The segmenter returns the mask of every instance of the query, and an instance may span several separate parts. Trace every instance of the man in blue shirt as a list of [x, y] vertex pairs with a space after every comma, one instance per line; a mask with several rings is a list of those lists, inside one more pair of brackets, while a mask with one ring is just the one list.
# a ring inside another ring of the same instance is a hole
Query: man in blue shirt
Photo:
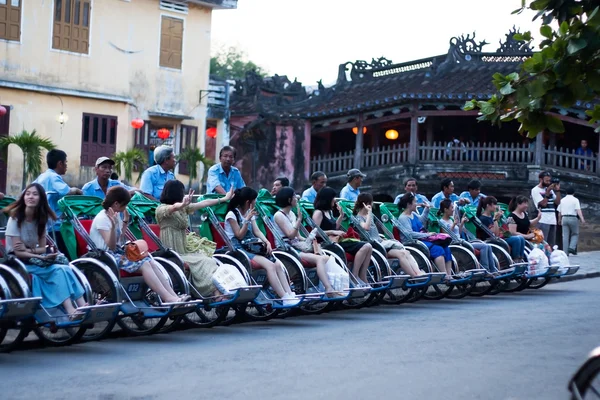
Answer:
[[219, 155], [220, 163], [214, 165], [208, 170], [207, 187], [207, 193], [225, 194], [233, 187], [234, 190], [240, 189], [246, 186], [239, 169], [233, 166], [236, 156], [236, 150], [231, 146], [224, 146], [220, 151]]
[[406, 193], [411, 193], [416, 197], [417, 203], [419, 207], [426, 205], [430, 203], [427, 197], [421, 194], [417, 193], [418, 189], [417, 180], [414, 178], [410, 177], [404, 180], [404, 185], [405, 193], [402, 193], [397, 196], [394, 201], [395, 204], [398, 204], [403, 195]]
[[142, 175], [140, 188], [142, 193], [152, 200], [159, 201], [164, 186], [167, 181], [175, 179], [174, 173], [170, 171], [176, 166], [175, 154], [172, 147], [164, 145], [157, 147], [154, 151], [154, 158], [156, 165], [150, 167], [144, 171]]
[[480, 192], [481, 184], [479, 180], [472, 180], [468, 183], [467, 190], [460, 194], [459, 198], [467, 200], [469, 204], [474, 206], [478, 206], [480, 199], [487, 197]]
[[84, 195], [98, 197], [104, 199], [109, 188], [116, 186], [123, 186], [133, 195], [139, 189], [125, 185], [118, 180], [110, 179], [115, 163], [113, 160], [108, 157], [101, 157], [96, 160], [95, 167], [97, 178], [85, 184], [82, 189]]
[[451, 179], [446, 178], [441, 181], [441, 191], [435, 195], [432, 199], [432, 207], [439, 208], [441, 201], [445, 199], [449, 199], [453, 202], [458, 202], [458, 205], [461, 206], [468, 204], [468, 200], [464, 198], [460, 199], [454, 192], [454, 185]]
[[[580, 143], [582, 145], [576, 150], [575, 154], [583, 156], [591, 157], [595, 154], [592, 150], [588, 148], [588, 141], [584, 139], [582, 139]], [[583, 170], [590, 170], [591, 164], [592, 163], [588, 160], [582, 160], [581, 159], [579, 168]]]
[[318, 191], [322, 188], [327, 185], [327, 177], [324, 172], [320, 171], [315, 171], [310, 178], [312, 183], [311, 187], [310, 187], [303, 192], [301, 199], [309, 201], [312, 203], [314, 203]]
[[351, 201], [356, 201], [360, 192], [359, 187], [361, 186], [362, 182], [366, 175], [362, 173], [359, 169], [352, 169], [348, 171], [347, 176], [348, 182], [345, 187], [341, 190], [340, 194], [340, 198], [345, 199]]
[[[37, 178], [34, 182], [40, 184], [45, 190], [50, 208], [55, 212], [58, 220], [60, 219], [62, 212], [58, 207], [57, 203], [63, 197], [67, 195], [82, 195], [81, 189], [74, 187], [69, 187], [65, 182], [62, 177], [67, 171], [67, 155], [63, 150], [53, 149], [47, 153], [46, 158], [48, 169]], [[54, 232], [59, 250], [67, 256], [68, 252], [59, 231], [60, 225], [59, 221], [55, 221], [49, 228], [49, 232]]]

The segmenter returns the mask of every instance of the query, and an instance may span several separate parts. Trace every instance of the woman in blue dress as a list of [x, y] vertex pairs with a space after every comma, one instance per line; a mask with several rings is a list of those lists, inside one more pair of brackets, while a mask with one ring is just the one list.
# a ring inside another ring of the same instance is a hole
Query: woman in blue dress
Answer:
[[437, 245], [425, 239], [437, 233], [433, 232], [427, 232], [426, 228], [428, 221], [429, 205], [425, 204], [423, 213], [420, 215], [416, 212], [417, 208], [417, 204], [415, 195], [411, 193], [407, 193], [401, 197], [398, 207], [401, 212], [397, 222], [404, 228], [400, 231], [402, 242], [409, 243], [415, 240], [419, 240], [429, 248], [431, 258], [434, 262], [439, 272], [446, 273], [448, 279], [450, 279], [452, 272], [452, 255], [449, 247]]
[[49, 206], [46, 195], [41, 185], [33, 183], [26, 188], [17, 201], [3, 210], [10, 216], [7, 224], [6, 233], [6, 249], [8, 253], [12, 253], [23, 262], [31, 276], [32, 294], [43, 299], [41, 303], [44, 308], [52, 308], [62, 306], [71, 319], [77, 319], [82, 317], [86, 314], [77, 311], [77, 307], [82, 307], [87, 305], [83, 297], [85, 291], [63, 255], [50, 248], [46, 250], [46, 227], [49, 220], [55, 220], [56, 216]]

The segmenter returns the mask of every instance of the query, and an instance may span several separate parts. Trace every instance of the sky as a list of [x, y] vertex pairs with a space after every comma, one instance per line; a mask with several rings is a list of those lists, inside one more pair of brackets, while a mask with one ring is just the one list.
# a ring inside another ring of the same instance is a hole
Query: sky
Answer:
[[534, 37], [539, 35], [540, 20], [532, 21], [533, 15], [531, 11], [511, 16], [512, 11], [521, 6], [521, 0], [374, 0], [367, 1], [350, 0], [238, 0], [238, 9], [213, 12], [212, 39], [212, 49], [234, 46], [246, 53], [247, 58], [273, 74], [286, 75], [293, 81], [295, 77], [305, 85], [313, 86], [321, 78], [326, 86], [335, 83], [339, 64], [349, 61], [366, 60], [383, 56], [397, 63], [448, 53], [450, 39], [454, 36], [476, 32], [476, 40], [485, 40], [490, 43], [483, 50], [493, 52], [499, 47], [499, 42], [514, 24], [521, 31], [531, 30]]

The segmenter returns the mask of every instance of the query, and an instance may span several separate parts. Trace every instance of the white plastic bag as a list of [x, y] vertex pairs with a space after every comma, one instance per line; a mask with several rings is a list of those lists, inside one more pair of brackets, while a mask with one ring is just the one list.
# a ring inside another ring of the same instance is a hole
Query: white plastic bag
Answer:
[[540, 248], [536, 247], [529, 253], [528, 257], [529, 267], [528, 265], [529, 274], [538, 274], [544, 272], [549, 266], [548, 259], [544, 252]]
[[[334, 257], [329, 257], [329, 259], [325, 266], [327, 275], [329, 280], [335, 291], [341, 292], [345, 290], [348, 290], [350, 286], [349, 275], [345, 270], [336, 263]], [[324, 290], [322, 282], [319, 289]]]
[[558, 246], [554, 246], [553, 251], [550, 256], [550, 265], [555, 266], [565, 267], [570, 266], [569, 258], [565, 252], [561, 250], [558, 250]]
[[226, 264], [221, 264], [217, 269], [212, 276], [212, 281], [216, 288], [223, 294], [227, 294], [231, 291], [241, 287], [248, 286], [242, 274], [234, 266]]

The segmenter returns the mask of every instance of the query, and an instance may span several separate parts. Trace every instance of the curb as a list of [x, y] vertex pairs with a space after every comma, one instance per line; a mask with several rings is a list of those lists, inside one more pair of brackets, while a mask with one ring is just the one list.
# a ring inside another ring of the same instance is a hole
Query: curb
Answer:
[[571, 281], [584, 279], [600, 277], [600, 272], [588, 272], [590, 273], [577, 274], [560, 278], [553, 281], [550, 282], [552, 283], [558, 283]]

